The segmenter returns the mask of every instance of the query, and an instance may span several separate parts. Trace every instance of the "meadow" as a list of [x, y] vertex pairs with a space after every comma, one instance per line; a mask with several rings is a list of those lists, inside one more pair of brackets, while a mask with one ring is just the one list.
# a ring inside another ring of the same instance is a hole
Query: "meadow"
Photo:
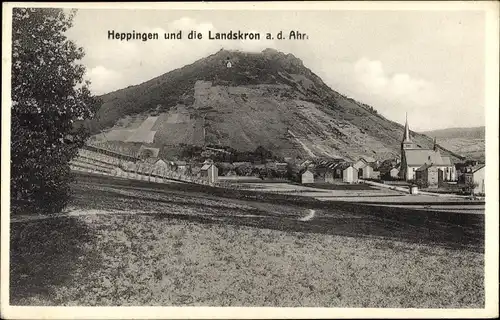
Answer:
[[[226, 196], [197, 189], [188, 191], [188, 186], [173, 185], [154, 189], [140, 185], [128, 187], [91, 179], [73, 184], [75, 197], [64, 215], [33, 221], [19, 219], [11, 222], [11, 305], [124, 306], [233, 306], [374, 307], [479, 308], [484, 306], [484, 220], [482, 216], [413, 211], [409, 209], [361, 206], [305, 200], [298, 197], [287, 199], [285, 195], [271, 195], [257, 200], [230, 194]], [[300, 220], [312, 209], [316, 212], [310, 221]]]

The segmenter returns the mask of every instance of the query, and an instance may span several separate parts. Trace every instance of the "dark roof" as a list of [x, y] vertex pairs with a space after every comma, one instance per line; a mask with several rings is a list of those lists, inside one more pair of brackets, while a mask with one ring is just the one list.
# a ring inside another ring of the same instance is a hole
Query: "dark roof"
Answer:
[[304, 171], [300, 173], [302, 175], [308, 172], [314, 175], [314, 172], [312, 170], [306, 169]]
[[200, 171], [201, 170], [207, 170], [213, 165], [209, 163], [205, 164], [201, 167]]

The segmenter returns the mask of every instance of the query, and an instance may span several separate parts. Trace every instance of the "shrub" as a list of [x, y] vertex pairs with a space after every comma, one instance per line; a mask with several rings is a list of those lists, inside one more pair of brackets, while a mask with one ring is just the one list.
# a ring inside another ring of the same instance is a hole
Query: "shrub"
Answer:
[[12, 33], [12, 71], [11, 150], [11, 200], [13, 213], [25, 212], [52, 213], [60, 211], [66, 204], [70, 196], [68, 185], [71, 179], [69, 161], [73, 158], [88, 136], [88, 131], [82, 127], [74, 127], [74, 121], [87, 119], [93, 117], [98, 101], [90, 93], [88, 87], [89, 83], [82, 80], [86, 69], [76, 62], [84, 56], [83, 50], [67, 39], [64, 34], [72, 25], [72, 21], [76, 11], [66, 15], [62, 9], [46, 8], [15, 8], [13, 12]]

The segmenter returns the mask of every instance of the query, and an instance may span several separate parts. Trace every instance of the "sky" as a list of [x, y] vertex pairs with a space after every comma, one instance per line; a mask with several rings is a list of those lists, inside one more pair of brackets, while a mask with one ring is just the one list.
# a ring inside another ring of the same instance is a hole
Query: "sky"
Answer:
[[[333, 89], [356, 100], [370, 105], [387, 118], [403, 124], [407, 113], [411, 130], [422, 131], [453, 127], [471, 127], [484, 125], [485, 49], [485, 13], [481, 11], [383, 11], [335, 10], [307, 11], [196, 10], [146, 10], [80, 9], [67, 35], [86, 51], [86, 55], [82, 61], [87, 68], [86, 77], [92, 82], [91, 89], [96, 94], [102, 94], [143, 82], [224, 49], [258, 52], [270, 47], [294, 55]], [[207, 40], [209, 29], [212, 33], [233, 31], [269, 33], [299, 31], [308, 35], [307, 40], [264, 40], [257, 41]], [[201, 40], [152, 40], [144, 42], [139, 40], [122, 41], [108, 39], [108, 30], [119, 32], [158, 32], [161, 36], [166, 32], [197, 30], [206, 36]]]

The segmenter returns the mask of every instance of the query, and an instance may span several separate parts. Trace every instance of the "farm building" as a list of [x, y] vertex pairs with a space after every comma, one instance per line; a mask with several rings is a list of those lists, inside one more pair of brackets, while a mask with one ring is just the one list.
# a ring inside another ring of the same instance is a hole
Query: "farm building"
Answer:
[[306, 169], [301, 175], [301, 183], [304, 184], [310, 183], [314, 183], [314, 176], [313, 172], [312, 172], [308, 169]]
[[354, 183], [358, 182], [358, 175], [359, 177], [358, 171], [352, 164], [348, 163], [341, 165], [340, 168], [342, 176], [342, 181], [348, 183]]
[[325, 163], [323, 164], [319, 164], [316, 168], [315, 166], [315, 171], [317, 175], [317, 179], [319, 183], [320, 182], [333, 183], [335, 178], [335, 173], [334, 175], [336, 163]]
[[484, 184], [485, 176], [485, 166], [484, 164], [480, 164], [468, 169], [470, 170], [468, 170], [465, 174], [465, 184], [469, 184], [473, 182], [477, 184], [477, 187], [474, 188], [474, 193], [480, 193], [484, 194], [485, 192], [485, 182]]
[[206, 163], [201, 167], [200, 172], [200, 177], [206, 178], [210, 184], [216, 183], [218, 180], [218, 168], [212, 163]]

